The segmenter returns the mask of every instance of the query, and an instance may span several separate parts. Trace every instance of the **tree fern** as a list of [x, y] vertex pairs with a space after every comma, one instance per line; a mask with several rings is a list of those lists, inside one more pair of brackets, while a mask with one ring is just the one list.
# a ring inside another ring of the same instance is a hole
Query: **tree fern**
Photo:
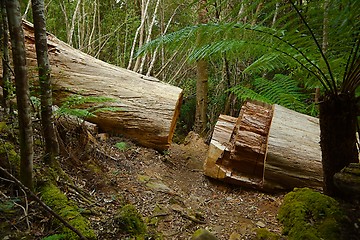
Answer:
[[311, 94], [304, 93], [304, 90], [298, 86], [298, 81], [294, 80], [289, 77], [285, 75], [280, 74], [276, 74], [272, 80], [270, 80], [263, 78], [256, 78], [253, 82], [252, 80], [251, 90], [249, 86], [238, 85], [230, 90], [241, 100], [257, 100], [273, 104], [275, 103], [296, 111], [312, 115], [317, 114], [314, 110], [314, 103], [310, 104], [311, 105], [304, 103], [311, 98]]

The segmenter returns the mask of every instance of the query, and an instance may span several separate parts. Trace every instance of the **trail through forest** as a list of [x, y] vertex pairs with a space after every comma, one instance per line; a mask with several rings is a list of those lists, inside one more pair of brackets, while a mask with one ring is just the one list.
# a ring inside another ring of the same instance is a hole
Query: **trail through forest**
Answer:
[[[83, 160], [78, 166], [67, 163], [70, 159], [62, 163], [63, 167], [78, 187], [91, 193], [91, 198], [95, 199], [101, 210], [101, 214], [90, 217], [93, 226], [99, 234], [99, 239], [124, 239], [125, 237], [114, 220], [114, 214], [124, 202], [133, 204], [142, 215], [147, 218], [149, 227], [163, 234], [164, 239], [189, 239], [198, 228], [205, 228], [213, 233], [220, 239], [254, 239], [256, 228], [265, 228], [277, 233], [281, 232], [280, 226], [276, 219], [277, 210], [283, 198], [283, 194], [267, 194], [222, 183], [212, 180], [204, 176], [202, 170], [208, 147], [196, 134], [190, 133], [183, 144], [172, 144], [171, 148], [165, 153], [160, 153], [152, 149], [140, 147], [123, 139], [116, 137], [96, 141], [96, 144], [92, 146], [91, 155], [87, 154], [85, 149], [82, 150], [89, 158]], [[125, 146], [122, 151], [113, 146], [120, 141]], [[77, 195], [69, 193], [70, 198], [79, 201]], [[77, 156], [81, 156], [81, 150], [77, 147]]]

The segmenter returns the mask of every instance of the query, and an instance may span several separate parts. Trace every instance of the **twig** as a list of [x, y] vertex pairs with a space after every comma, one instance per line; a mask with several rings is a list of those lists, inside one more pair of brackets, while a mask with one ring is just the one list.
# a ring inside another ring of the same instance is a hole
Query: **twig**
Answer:
[[20, 207], [24, 212], [24, 217], [25, 217], [28, 229], [29, 230], [31, 229], [29, 220], [28, 215], [28, 204], [27, 195], [25, 191], [24, 191], [25, 190], [21, 188], [22, 192], [23, 190], [25, 200], [25, 207], [23, 207], [23, 206], [19, 204], [14, 201], [13, 202], [16, 206]]
[[87, 238], [86, 237], [82, 235], [82, 233], [71, 225], [69, 223], [56, 213], [48, 206], [41, 200], [39, 199], [35, 193], [34, 193], [28, 188], [21, 183], [16, 177], [11, 174], [5, 169], [1, 167], [0, 166], [0, 170], [4, 172], [10, 179], [14, 181], [16, 185], [17, 185], [30, 195], [37, 202], [47, 211], [61, 222], [68, 228], [75, 233], [81, 238], [79, 239], [87, 240]]

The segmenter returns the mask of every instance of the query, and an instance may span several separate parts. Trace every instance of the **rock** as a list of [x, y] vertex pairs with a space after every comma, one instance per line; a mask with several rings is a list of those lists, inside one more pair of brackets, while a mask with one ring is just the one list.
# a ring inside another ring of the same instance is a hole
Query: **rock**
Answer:
[[205, 229], [198, 229], [197, 232], [196, 230], [192, 236], [191, 240], [218, 240], [218, 238], [207, 230]]
[[261, 228], [265, 228], [266, 225], [264, 225], [266, 224], [261, 221], [259, 221], [256, 223], [256, 227], [257, 226]]
[[230, 236], [229, 240], [240, 240], [241, 239], [241, 235], [239, 233], [235, 232], [233, 232]]
[[341, 170], [341, 172], [335, 174], [334, 177], [334, 182], [338, 189], [340, 189], [346, 196], [350, 196], [353, 198], [360, 199], [360, 163], [351, 163], [350, 165]]

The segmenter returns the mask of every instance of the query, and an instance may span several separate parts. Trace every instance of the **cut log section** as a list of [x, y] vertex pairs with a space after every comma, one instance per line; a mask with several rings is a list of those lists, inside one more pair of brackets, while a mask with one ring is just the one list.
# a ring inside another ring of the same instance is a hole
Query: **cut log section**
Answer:
[[[107, 132], [124, 135], [134, 140], [142, 145], [159, 150], [164, 150], [168, 148], [171, 143], [182, 100], [182, 89], [162, 82], [155, 78], [144, 76], [135, 72], [112, 65], [95, 58], [69, 46], [52, 35], [48, 34], [49, 57], [52, 71], [51, 71], [55, 103], [61, 104], [67, 96], [74, 94], [85, 96], [93, 96], [110, 97], [115, 101], [101, 103], [102, 107], [114, 107], [119, 111], [104, 111], [96, 112], [96, 116], [85, 120], [92, 122], [98, 125], [99, 129]], [[34, 30], [32, 24], [24, 21], [24, 32], [26, 40], [27, 58], [29, 69], [34, 77], [34, 83], [37, 82], [37, 68], [36, 55], [34, 41]], [[93, 103], [86, 106], [96, 108], [96, 104]]]
[[238, 118], [220, 115], [214, 130], [207, 158], [204, 164], [205, 175], [228, 182], [264, 190], [270, 190], [291, 189], [295, 187], [305, 187], [322, 188], [322, 175], [321, 152], [319, 143], [320, 131], [318, 119], [288, 109], [280, 106], [256, 102], [247, 102], [242, 108]]

